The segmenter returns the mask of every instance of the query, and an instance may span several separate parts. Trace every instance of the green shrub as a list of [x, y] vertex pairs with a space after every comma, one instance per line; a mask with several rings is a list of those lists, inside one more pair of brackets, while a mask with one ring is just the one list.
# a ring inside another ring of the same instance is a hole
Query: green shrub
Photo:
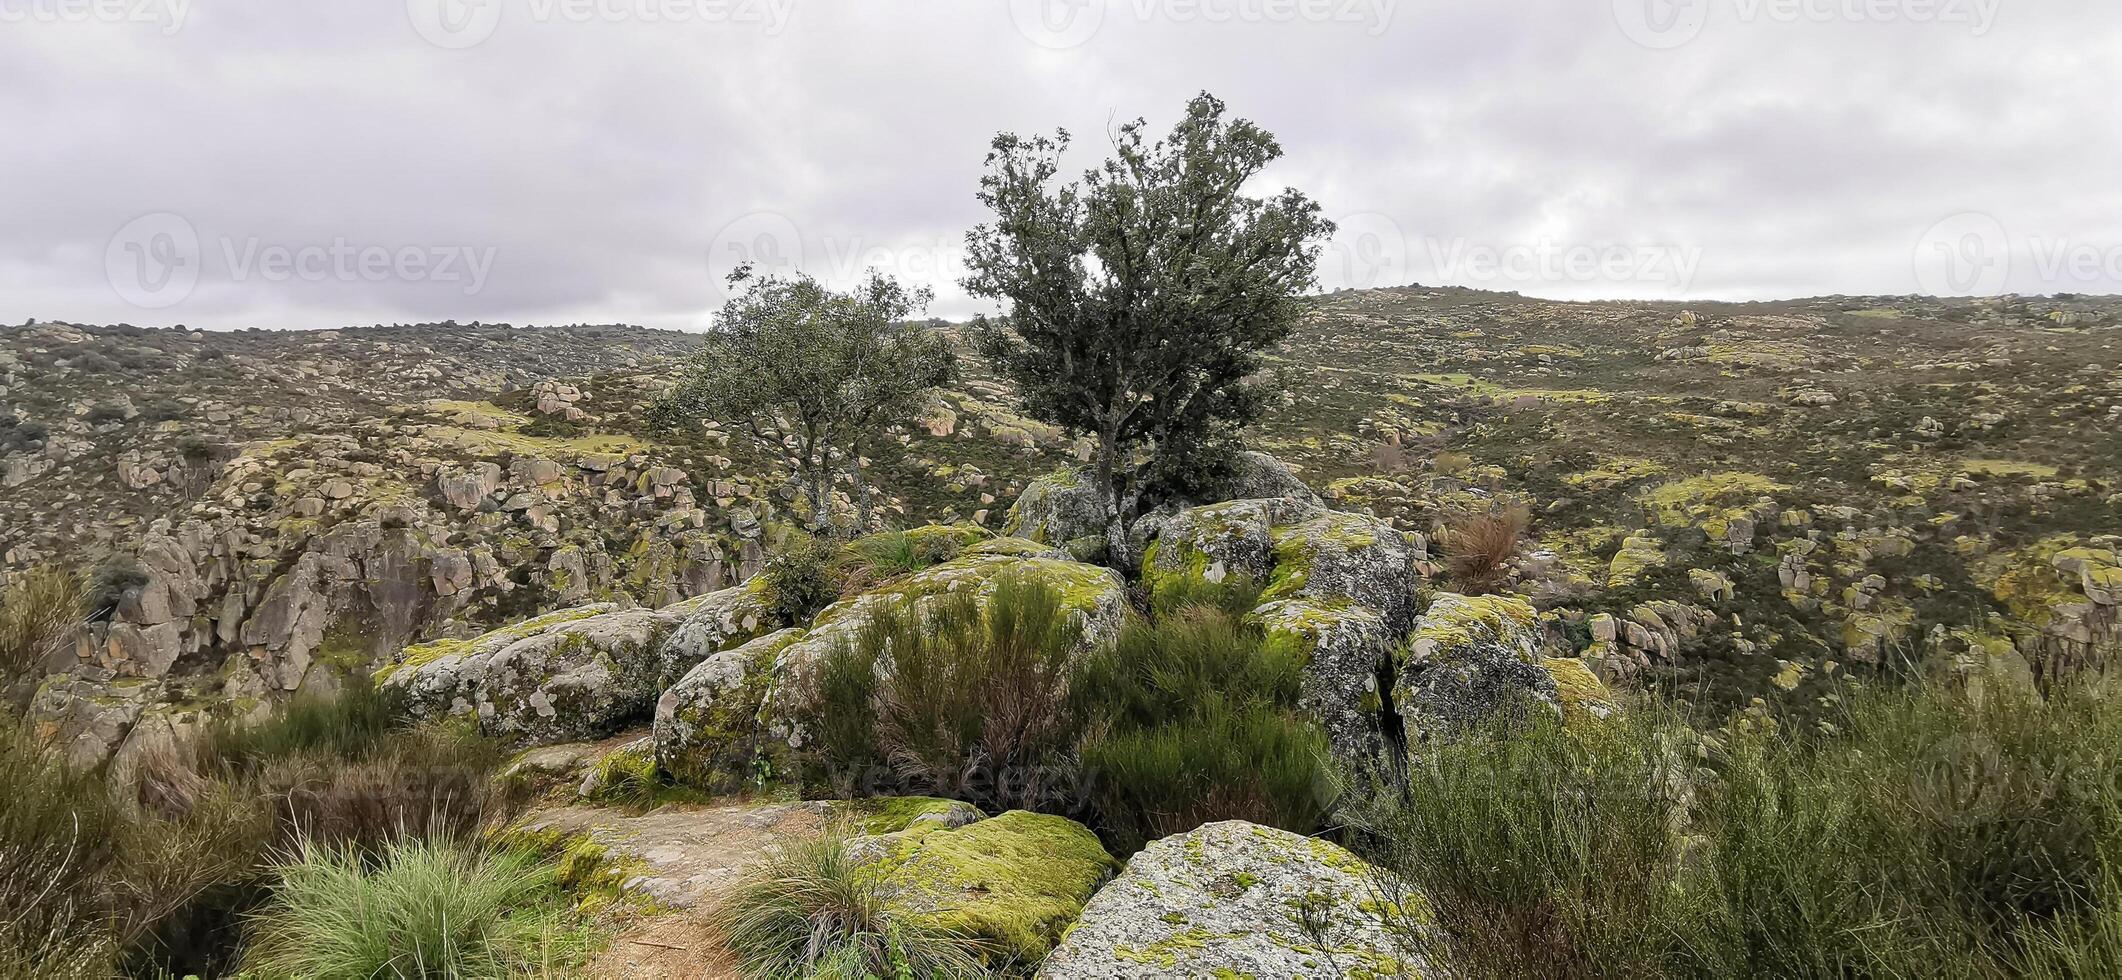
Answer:
[[74, 576], [57, 568], [32, 568], [10, 578], [4, 593], [0, 593], [0, 707], [19, 706], [21, 697], [6, 697], [12, 686], [31, 686], [44, 675], [44, 666], [71, 629], [83, 619], [83, 590]]
[[1652, 975], [1657, 956], [1638, 945], [1652, 918], [1674, 915], [1675, 853], [1671, 825], [1687, 787], [1676, 751], [1685, 744], [1684, 727], [1657, 712], [1644, 708], [1596, 730], [1570, 729], [1548, 712], [1524, 712], [1531, 722], [1500, 723], [1411, 761], [1404, 785], [1379, 786], [1344, 810], [1367, 857], [1422, 888], [1452, 948], [1440, 952], [1478, 976]]
[[148, 575], [136, 558], [129, 555], [114, 554], [99, 562], [91, 574], [83, 604], [93, 618], [106, 619], [111, 617], [127, 592], [147, 585]]
[[1094, 789], [1100, 830], [1119, 852], [1132, 852], [1151, 840], [1218, 820], [1243, 819], [1304, 833], [1316, 831], [1337, 793], [1324, 735], [1297, 707], [1302, 681], [1302, 659], [1222, 608], [1195, 606], [1171, 610], [1154, 622], [1131, 622], [1114, 644], [1088, 657], [1072, 683], [1072, 709], [1083, 737], [1080, 756], [1087, 784]]
[[1600, 726], [1541, 721], [1522, 731], [1495, 731], [1441, 747], [1413, 769], [1404, 788], [1380, 792], [1355, 811], [1363, 850], [1428, 892], [1456, 960], [1476, 975], [1921, 976], [2109, 975], [2122, 958], [2122, 800], [2112, 779], [2122, 747], [2122, 707], [2088, 685], [2036, 697], [1987, 696], [1929, 687], [1848, 694], [1829, 735], [1759, 724], [1699, 741], [1667, 713], [1646, 706]]
[[770, 609], [786, 622], [804, 623], [842, 596], [843, 576], [840, 548], [831, 541], [799, 532], [790, 532], [759, 574], [765, 579], [765, 599]]
[[859, 538], [847, 545], [842, 555], [841, 590], [843, 595], [867, 590], [882, 582], [921, 571], [957, 557], [962, 548], [959, 538], [950, 534], [918, 534], [901, 531], [887, 531]]
[[356, 850], [306, 843], [295, 858], [276, 868], [277, 883], [271, 901], [251, 917], [252, 937], [245, 959], [246, 969], [262, 977], [313, 977], [500, 978], [549, 973], [579, 958], [589, 950], [588, 936], [565, 921], [554, 867], [529, 854], [486, 852], [450, 843], [406, 840], [390, 845], [372, 862]]
[[857, 980], [873, 977], [981, 977], [990, 973], [982, 964], [990, 950], [976, 938], [907, 922], [894, 911], [889, 890], [874, 871], [849, 853], [845, 832], [834, 828], [819, 837], [791, 841], [750, 871], [709, 911], [709, 919], [741, 961], [745, 976], [759, 978], [810, 977]]
[[[1051, 588], [1005, 575], [985, 603], [966, 593], [953, 594], [918, 612], [908, 603], [880, 605], [855, 638], [827, 654], [811, 713], [829, 771], [857, 774], [881, 762], [898, 779], [898, 791], [957, 797], [997, 809], [1040, 808], [1068, 783], [1066, 691], [1071, 659], [1081, 645], [1082, 627]], [[889, 670], [876, 669], [888, 655]]]

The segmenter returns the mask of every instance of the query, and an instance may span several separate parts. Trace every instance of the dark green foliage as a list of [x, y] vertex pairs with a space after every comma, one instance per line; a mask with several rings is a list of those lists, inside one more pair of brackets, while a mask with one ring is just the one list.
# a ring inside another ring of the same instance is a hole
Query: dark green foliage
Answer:
[[778, 455], [791, 478], [808, 494], [810, 527], [818, 531], [830, 526], [830, 491], [834, 475], [844, 469], [854, 483], [861, 522], [868, 523], [868, 487], [859, 461], [866, 446], [880, 439], [886, 427], [913, 417], [930, 391], [954, 376], [956, 356], [947, 338], [908, 321], [931, 301], [928, 290], [909, 291], [890, 278], [875, 274], [851, 293], [835, 292], [809, 276], [755, 278], [747, 266], [731, 278], [745, 290], [724, 308], [675, 388], [658, 400], [652, 413], [665, 425], [682, 426], [712, 419], [741, 425], [759, 446]]
[[1081, 748], [1082, 766], [1095, 794], [1100, 830], [1119, 852], [1132, 852], [1152, 840], [1217, 820], [1242, 819], [1304, 833], [1315, 832], [1338, 794], [1323, 733], [1297, 709], [1303, 660], [1229, 613], [1207, 605], [1172, 609], [1153, 623], [1130, 623], [1115, 644], [1093, 654], [1077, 674], [1071, 696], [1073, 712], [1085, 734]]
[[831, 541], [798, 531], [787, 535], [761, 572], [765, 582], [765, 599], [778, 618], [794, 623], [806, 623], [822, 609], [841, 598], [844, 582], [840, 547]]
[[856, 568], [854, 577], [865, 583], [875, 583], [920, 571], [955, 558], [962, 548], [957, 537], [946, 535], [918, 535], [900, 531], [890, 531], [867, 536], [850, 543], [847, 550], [850, 564]]
[[969, 292], [1006, 303], [1007, 321], [976, 324], [980, 349], [1014, 385], [1029, 415], [1096, 438], [1092, 477], [1113, 524], [1108, 533], [1116, 558], [1128, 559], [1125, 533], [1148, 494], [1197, 481], [1228, 449], [1234, 432], [1259, 419], [1266, 409], [1265, 388], [1246, 380], [1262, 373], [1265, 353], [1288, 334], [1313, 286], [1320, 245], [1333, 229], [1314, 203], [1293, 189], [1265, 199], [1245, 195], [1244, 186], [1283, 152], [1274, 137], [1247, 120], [1226, 120], [1224, 103], [1203, 93], [1167, 138], [1151, 144], [1141, 119], [1122, 125], [1115, 136], [1115, 157], [1074, 183], [1058, 180], [1069, 134], [1027, 139], [1005, 133], [994, 140], [979, 195], [995, 219], [969, 232]]
[[225, 721], [214, 725], [208, 736], [207, 756], [236, 770], [250, 770], [270, 760], [306, 753], [320, 753], [342, 758], [363, 758], [374, 752], [389, 736], [403, 728], [403, 713], [396, 696], [358, 678], [336, 696], [301, 695], [277, 710], [265, 721], [247, 725]]
[[[816, 716], [830, 766], [843, 773], [880, 762], [902, 790], [925, 795], [953, 796], [995, 809], [1051, 807], [1071, 775], [1065, 756], [1069, 735], [1064, 703], [1071, 657], [1081, 644], [1081, 627], [1049, 588], [1004, 577], [985, 606], [968, 594], [952, 594], [921, 613], [905, 605], [880, 607], [857, 637], [829, 654], [823, 667]], [[890, 668], [877, 677], [876, 664], [888, 656]]]
[[1366, 851], [1428, 893], [1456, 957], [1476, 975], [1869, 976], [2107, 976], [2122, 958], [2122, 809], [2111, 780], [2122, 745], [2122, 709], [2092, 685], [2037, 698], [1936, 689], [1860, 692], [1848, 698], [1833, 735], [1803, 736], [1770, 726], [1704, 740], [1652, 707], [1604, 725], [1570, 728], [1551, 722], [1449, 745], [1415, 768], [1404, 790], [1383, 791], [1358, 811]]

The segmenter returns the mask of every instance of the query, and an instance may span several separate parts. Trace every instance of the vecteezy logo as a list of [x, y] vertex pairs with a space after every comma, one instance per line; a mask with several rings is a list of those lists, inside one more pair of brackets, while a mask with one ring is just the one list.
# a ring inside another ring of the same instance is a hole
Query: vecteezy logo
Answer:
[[200, 239], [194, 227], [183, 217], [166, 211], [139, 216], [120, 229], [108, 243], [105, 258], [107, 280], [120, 298], [141, 309], [164, 309], [185, 301], [199, 280], [201, 260]]
[[1105, 17], [1107, 0], [1010, 0], [1010, 14], [1019, 32], [1039, 46], [1059, 50], [1080, 46], [1097, 33]]
[[498, 28], [501, 17], [501, 0], [406, 0], [407, 13], [415, 30], [422, 38], [438, 47], [455, 50], [473, 47], [489, 39]]
[[1612, 0], [1614, 17], [1624, 34], [1641, 46], [1662, 50], [1676, 48], [1695, 39], [1707, 25], [1709, 0]]
[[1932, 226], [1919, 241], [1914, 254], [1914, 270], [1919, 287], [1927, 294], [1942, 296], [1992, 295], [2003, 291], [2009, 279], [2011, 266], [2010, 243], [2005, 227], [1992, 216], [1977, 212], [1966, 212], [1945, 219]]
[[1408, 240], [1398, 223], [1388, 216], [1377, 212], [1365, 212], [1339, 218], [1327, 252], [1327, 285], [1334, 288], [1367, 289], [1404, 285], [1410, 277]]
[[750, 265], [758, 275], [784, 275], [801, 270], [804, 266], [805, 252], [802, 237], [796, 225], [783, 214], [762, 211], [746, 215], [729, 223], [715, 237], [709, 248], [708, 262], [713, 284], [718, 293], [725, 289], [725, 278], [739, 266]]

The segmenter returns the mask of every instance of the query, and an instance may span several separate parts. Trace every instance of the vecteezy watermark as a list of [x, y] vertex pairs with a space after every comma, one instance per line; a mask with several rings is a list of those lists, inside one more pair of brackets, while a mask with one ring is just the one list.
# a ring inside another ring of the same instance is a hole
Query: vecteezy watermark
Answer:
[[406, 0], [407, 12], [415, 31], [426, 41], [448, 50], [474, 47], [493, 37], [505, 19], [540, 24], [634, 23], [656, 25], [734, 25], [758, 28], [765, 36], [779, 35], [787, 26], [796, 0]]
[[1915, 278], [1922, 293], [1939, 296], [1997, 295], [2013, 287], [2014, 273], [2030, 271], [2039, 285], [2031, 291], [2101, 291], [2122, 285], [2122, 244], [2103, 245], [2055, 236], [2030, 236], [2014, 240], [2000, 219], [1982, 212], [1962, 212], [1939, 221], [1924, 232], [1912, 253]]
[[114, 234], [105, 251], [105, 272], [118, 297], [141, 309], [165, 309], [184, 302], [198, 286], [206, 260], [217, 257], [229, 282], [306, 283], [436, 283], [453, 285], [469, 296], [483, 291], [498, 252], [494, 246], [448, 245], [391, 246], [356, 243], [340, 236], [323, 242], [289, 244], [268, 241], [260, 236], [225, 236], [205, 241], [190, 221], [174, 213], [157, 212], [134, 219]]
[[1321, 285], [1330, 289], [1370, 289], [1403, 285], [1410, 281], [1412, 275], [1408, 238], [1400, 225], [1388, 215], [1376, 212], [1363, 212], [1335, 218], [1335, 233], [1321, 254], [1319, 274]]
[[1745, 24], [1895, 23], [1945, 26], [1965, 30], [1979, 38], [1992, 29], [2003, 0], [1611, 0], [1615, 22], [1626, 36], [1642, 46], [1655, 49], [1674, 49], [1695, 40], [1712, 21]]
[[43, 25], [100, 23], [109, 24], [155, 24], [165, 36], [172, 36], [182, 30], [191, 6], [191, 0], [0, 0], [0, 25], [37, 24]]
[[1546, 239], [1504, 245], [1432, 238], [1424, 240], [1424, 253], [1441, 282], [1482, 288], [1550, 286], [1572, 284], [1619, 287], [1635, 294], [1647, 287], [1676, 294], [1688, 292], [1699, 269], [1703, 254], [1701, 247], [1664, 244], [1567, 243]]
[[1333, 24], [1359, 27], [1371, 38], [1383, 34], [1393, 19], [1399, 0], [1009, 0], [1010, 15], [1020, 33], [1039, 46], [1057, 50], [1077, 47], [1089, 41], [1110, 18], [1119, 17], [1145, 23], [1155, 21], [1185, 24]]
[[832, 284], [852, 284], [868, 271], [876, 271], [912, 285], [947, 291], [968, 273], [968, 255], [962, 239], [950, 237], [882, 242], [855, 235], [807, 239], [793, 220], [777, 212], [761, 211], [735, 218], [720, 230], [708, 248], [707, 265], [718, 299], [727, 299], [726, 279], [739, 266], [749, 266], [756, 274], [784, 276], [801, 272]]

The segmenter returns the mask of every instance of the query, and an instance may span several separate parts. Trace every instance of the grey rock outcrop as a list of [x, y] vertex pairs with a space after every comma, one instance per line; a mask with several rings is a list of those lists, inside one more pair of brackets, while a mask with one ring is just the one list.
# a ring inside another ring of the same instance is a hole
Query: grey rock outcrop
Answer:
[[1447, 976], [1423, 957], [1426, 904], [1419, 894], [1334, 844], [1246, 822], [1215, 823], [1152, 843], [1130, 860], [1125, 870], [1092, 898], [1062, 944], [1046, 960], [1037, 975], [1044, 980], [1172, 980], [1215, 977]]

